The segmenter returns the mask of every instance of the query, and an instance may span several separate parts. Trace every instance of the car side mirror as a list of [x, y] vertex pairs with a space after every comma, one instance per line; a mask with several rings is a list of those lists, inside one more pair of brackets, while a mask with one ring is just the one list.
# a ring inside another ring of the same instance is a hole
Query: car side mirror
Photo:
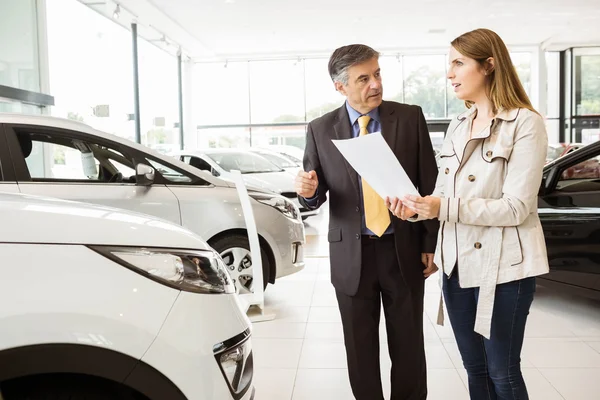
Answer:
[[220, 176], [220, 173], [216, 170], [213, 168], [211, 168], [211, 172], [213, 176], [218, 177]]
[[155, 169], [145, 164], [136, 164], [136, 185], [143, 186], [149, 186], [153, 184], [155, 177]]

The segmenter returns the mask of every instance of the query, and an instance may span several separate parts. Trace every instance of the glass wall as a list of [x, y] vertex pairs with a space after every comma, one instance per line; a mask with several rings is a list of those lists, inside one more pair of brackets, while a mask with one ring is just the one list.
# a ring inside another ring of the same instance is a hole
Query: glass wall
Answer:
[[132, 46], [131, 33], [117, 24], [77, 1], [47, 0], [47, 12], [50, 89], [55, 98], [55, 105], [52, 109], [52, 115], [82, 121], [96, 128], [131, 140], [135, 140], [133, 81]]
[[37, 21], [36, 0], [20, 0], [18, 1], [3, 1], [0, 17], [0, 61], [0, 85], [8, 86], [35, 92], [41, 92], [38, 56]]
[[595, 49], [578, 49], [574, 52], [575, 78], [575, 102], [574, 107], [575, 115], [579, 116], [594, 115], [600, 115], [600, 48]]
[[588, 144], [600, 140], [600, 48], [582, 48], [573, 50], [574, 79], [573, 84], [574, 89], [573, 104], [574, 117], [573, 132], [573, 141]]
[[179, 121], [177, 59], [148, 41], [138, 37], [138, 54], [140, 101], [141, 143], [163, 153], [169, 153], [179, 149]]
[[[346, 98], [336, 91], [327, 70], [328, 58], [218, 63], [199, 63], [194, 66], [194, 116], [198, 126], [198, 146], [231, 147], [261, 146], [274, 144], [295, 146], [304, 149], [305, 127], [308, 122], [341, 106]], [[452, 118], [465, 110], [465, 103], [456, 99], [446, 77], [448, 60], [446, 54], [416, 55], [381, 55], [380, 64], [384, 89], [384, 99], [420, 105], [428, 121]], [[531, 53], [517, 52], [510, 55], [527, 91], [531, 88]], [[432, 140], [437, 143], [443, 139], [443, 132], [432, 132]]]

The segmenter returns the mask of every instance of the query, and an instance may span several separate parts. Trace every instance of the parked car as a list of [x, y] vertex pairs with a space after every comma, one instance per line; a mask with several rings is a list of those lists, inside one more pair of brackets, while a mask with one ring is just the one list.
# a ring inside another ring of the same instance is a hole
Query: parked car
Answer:
[[6, 400], [42, 399], [205, 400], [250, 400], [254, 398], [252, 345], [250, 339], [250, 324], [239, 304], [234, 285], [221, 258], [200, 237], [178, 225], [151, 216], [108, 207], [34, 196], [0, 193], [0, 300], [5, 305], [0, 312], [0, 397]]
[[562, 143], [560, 144], [549, 144], [547, 154], [546, 160], [546, 164], [550, 162], [574, 151], [585, 146], [584, 144], [578, 143]]
[[226, 178], [234, 170], [240, 171], [246, 184], [279, 194], [293, 202], [298, 208], [303, 219], [318, 214], [319, 210], [310, 210], [299, 204], [294, 185], [295, 176], [258, 154], [246, 150], [230, 149], [203, 149], [201, 150], [185, 150], [174, 153], [180, 160], [201, 170], [209, 172], [215, 176]]
[[550, 273], [539, 278], [538, 282], [551, 286], [556, 284], [593, 297], [600, 297], [600, 142], [596, 142], [553, 161], [545, 166], [539, 198], [539, 213], [545, 237], [550, 265]]
[[[245, 223], [238, 194], [233, 184], [167, 156], [130, 141], [98, 131], [80, 122], [50, 117], [0, 114], [0, 188], [12, 188], [23, 193], [75, 200], [127, 209], [159, 217], [184, 226], [207, 240], [209, 244], [221, 254], [240, 293], [252, 291], [253, 279], [252, 261]], [[292, 201], [276, 194], [249, 188], [259, 236], [264, 276], [263, 285], [304, 268], [303, 246], [305, 242], [304, 227], [297, 208]]]
[[281, 153], [261, 148], [250, 148], [249, 151], [253, 152], [260, 155], [279, 167], [290, 173], [295, 177], [302, 168], [301, 163], [299, 164]]
[[303, 164], [303, 160], [304, 150], [294, 146], [288, 145], [269, 145], [265, 146], [259, 146], [259, 148], [276, 152], [282, 154], [296, 163], [300, 166], [304, 165]]

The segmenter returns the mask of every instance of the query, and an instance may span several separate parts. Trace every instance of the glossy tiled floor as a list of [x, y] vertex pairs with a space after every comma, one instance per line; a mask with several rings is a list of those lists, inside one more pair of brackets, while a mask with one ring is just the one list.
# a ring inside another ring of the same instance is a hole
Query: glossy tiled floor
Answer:
[[[277, 314], [274, 321], [254, 323], [253, 340], [255, 352], [255, 382], [258, 400], [353, 400], [348, 381], [341, 323], [334, 292], [329, 280], [329, 261], [327, 257], [326, 216], [322, 215], [307, 221], [307, 268], [300, 273], [280, 280], [268, 289], [265, 296], [267, 311]], [[524, 375], [532, 400], [600, 400], [600, 302], [556, 293], [539, 286], [529, 319], [522, 358]], [[439, 293], [436, 276], [428, 280], [425, 300], [426, 316], [424, 326], [428, 367], [429, 400], [453, 400], [468, 399], [466, 377], [450, 326], [434, 326]], [[384, 391], [389, 399], [389, 383], [388, 374], [390, 363], [383, 345], [381, 360]], [[380, 332], [381, 342], [387, 342], [383, 324]]]

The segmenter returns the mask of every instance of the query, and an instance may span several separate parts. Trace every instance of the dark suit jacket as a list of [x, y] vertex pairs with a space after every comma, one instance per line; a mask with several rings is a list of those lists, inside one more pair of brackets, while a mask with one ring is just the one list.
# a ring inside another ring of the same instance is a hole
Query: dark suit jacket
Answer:
[[[302, 196], [298, 198], [305, 207], [314, 209], [320, 207], [329, 197], [330, 219], [328, 238], [330, 245], [331, 277], [335, 289], [351, 296], [357, 293], [361, 272], [361, 244], [362, 202], [360, 197], [359, 176], [347, 162], [332, 142], [332, 139], [352, 139], [352, 131], [347, 110], [345, 105], [313, 121], [308, 125], [304, 162], [304, 171], [316, 170], [319, 181], [317, 205], [311, 208]], [[382, 134], [412, 181], [423, 197], [433, 192], [438, 171], [432, 146], [425, 119], [420, 107], [384, 101], [379, 108], [382, 130]], [[394, 230], [397, 256], [403, 278], [409, 286], [423, 281], [421, 253], [434, 253], [439, 223], [435, 220], [413, 223], [401, 220], [390, 214]]]

